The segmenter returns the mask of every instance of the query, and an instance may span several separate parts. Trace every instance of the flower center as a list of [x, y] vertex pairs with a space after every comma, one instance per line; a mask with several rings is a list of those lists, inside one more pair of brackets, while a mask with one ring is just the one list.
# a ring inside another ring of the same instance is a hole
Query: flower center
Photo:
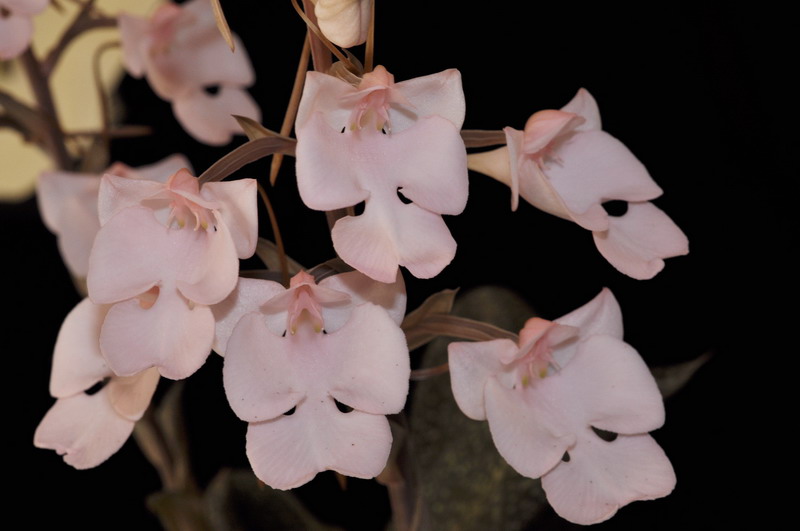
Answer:
[[389, 115], [389, 111], [391, 103], [398, 103], [410, 105], [407, 101], [394, 87], [394, 77], [382, 66], [377, 66], [373, 71], [364, 75], [355, 95], [351, 96], [358, 99], [354, 107], [349, 120], [349, 127], [351, 131], [359, 130], [374, 123], [375, 131], [382, 131], [388, 135], [391, 131], [391, 123]]
[[530, 318], [520, 333], [520, 350], [514, 359], [515, 367], [519, 382], [524, 389], [538, 379], [542, 379], [548, 376], [550, 367], [556, 370], [560, 369], [553, 357], [553, 350], [562, 343], [576, 336], [578, 331], [575, 327], [564, 325], [539, 318]]
[[216, 230], [213, 211], [219, 206], [214, 202], [206, 201], [200, 194], [199, 180], [192, 176], [187, 170], [183, 169], [171, 176], [166, 185], [166, 189], [171, 197], [171, 201], [169, 205], [170, 213], [166, 223], [169, 228], [174, 222], [180, 228], [193, 224], [193, 230]]
[[316, 283], [312, 275], [302, 271], [290, 279], [290, 289], [295, 288], [293, 295], [294, 295], [288, 309], [287, 324], [287, 328], [292, 334], [296, 333], [299, 323], [306, 318], [312, 325], [315, 332], [318, 333], [323, 330], [324, 323], [321, 311], [321, 305], [314, 295], [311, 288]]
[[180, 16], [183, 12], [182, 8], [176, 4], [168, 3], [161, 6], [155, 11], [150, 20], [151, 25], [148, 32], [152, 40], [151, 53], [155, 55], [165, 53], [169, 50], [171, 44], [174, 40], [175, 33], [179, 25]]

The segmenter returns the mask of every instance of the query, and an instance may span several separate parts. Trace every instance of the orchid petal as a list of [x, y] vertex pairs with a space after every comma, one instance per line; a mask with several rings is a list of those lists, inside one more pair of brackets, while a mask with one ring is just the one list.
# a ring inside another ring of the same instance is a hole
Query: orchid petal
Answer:
[[208, 145], [224, 145], [230, 142], [234, 134], [243, 134], [241, 128], [232, 115], [238, 115], [247, 117], [257, 121], [261, 119], [260, 109], [248, 92], [242, 88], [236, 87], [222, 86], [217, 94], [211, 95], [200, 89], [188, 91], [172, 98], [174, 114], [184, 129], [196, 139]]
[[592, 95], [586, 89], [581, 88], [569, 103], [562, 107], [561, 111], [572, 113], [584, 118], [584, 122], [576, 126], [575, 131], [581, 131], [602, 130], [602, 125], [598, 105]]
[[145, 73], [146, 52], [142, 45], [147, 39], [148, 22], [144, 18], [123, 13], [118, 14], [118, 22], [122, 51], [123, 63], [128, 73], [135, 78], [141, 78]]
[[189, 303], [175, 290], [161, 289], [155, 302], [150, 308], [143, 309], [138, 301], [133, 299], [115, 304], [109, 311], [101, 330], [100, 345], [109, 367], [119, 376], [131, 376], [153, 366], [157, 367], [163, 377], [178, 380], [190, 376], [204, 363], [211, 349], [214, 335], [214, 318], [208, 306], [196, 305], [190, 308]]
[[82, 393], [66, 398], [60, 398], [45, 415], [34, 434], [34, 446], [51, 449], [64, 456], [64, 462], [78, 469], [85, 469], [97, 466], [119, 450], [133, 430], [134, 423], [120, 416], [116, 413], [102, 390], [91, 396]]
[[459, 131], [462, 127], [466, 109], [460, 71], [453, 69], [449, 69], [438, 73], [419, 77], [397, 83], [394, 88], [404, 96], [411, 104], [411, 108], [405, 107], [393, 107], [393, 112], [391, 116], [393, 132], [400, 132], [412, 126], [416, 121], [427, 116], [438, 115], [450, 121]]
[[554, 155], [559, 160], [547, 160], [543, 171], [572, 213], [580, 215], [598, 207], [603, 202], [609, 200], [644, 201], [660, 196], [662, 191], [652, 179], [645, 168], [623, 143], [603, 131], [589, 131], [574, 134], [559, 145], [554, 151]]
[[391, 449], [392, 437], [387, 419], [382, 415], [375, 415], [355, 410], [348, 413], [339, 412], [332, 397], [314, 396], [299, 404], [292, 415], [282, 416], [270, 421], [248, 425], [246, 449], [249, 461], [257, 477], [273, 488], [280, 489], [291, 489], [308, 482], [319, 472], [330, 469], [349, 476], [367, 479], [377, 476], [385, 467]]
[[161, 200], [166, 203], [170, 199], [163, 183], [148, 180], [132, 179], [122, 176], [106, 174], [101, 178], [98, 199], [98, 213], [101, 225], [105, 225], [113, 216], [126, 208], [143, 205], [151, 204], [156, 201]]
[[87, 281], [89, 296], [94, 302], [99, 304], [116, 302], [131, 298], [146, 292], [161, 280], [164, 267], [163, 258], [154, 249], [169, 247], [168, 229], [160, 224], [155, 218], [151, 210], [141, 207], [131, 207], [120, 212], [109, 220], [98, 233], [90, 257]]
[[29, 47], [33, 31], [33, 25], [32, 21], [29, 17], [12, 14], [12, 15], [5, 17], [0, 16], [0, 60], [7, 60], [12, 59], [20, 55]]
[[676, 479], [673, 469], [663, 450], [649, 435], [618, 436], [613, 442], [606, 442], [586, 429], [578, 445], [569, 452], [569, 461], [561, 463], [542, 478], [542, 484], [550, 504], [560, 516], [574, 523], [586, 525], [601, 522], [613, 516], [619, 508], [633, 501], [655, 499], [668, 495], [674, 489]]
[[172, 254], [162, 248], [162, 257], [167, 256], [164, 263], [169, 264], [170, 257], [178, 264], [176, 282], [179, 291], [190, 301], [207, 305], [215, 304], [226, 298], [235, 287], [238, 279], [239, 264], [233, 239], [226, 225], [217, 211], [213, 211], [216, 225], [210, 230], [196, 230], [182, 229], [169, 231], [167, 241], [172, 247]]
[[663, 426], [665, 416], [663, 401], [652, 373], [637, 352], [630, 345], [610, 336], [595, 335], [581, 342], [573, 359], [557, 376], [544, 379], [563, 387], [562, 393], [568, 393], [582, 405], [564, 413], [564, 419], [574, 424], [576, 431], [590, 425], [600, 429], [625, 434], [645, 433]]
[[67, 315], [60, 329], [54, 350], [50, 386], [50, 395], [59, 398], [67, 397], [83, 391], [112, 374], [101, 354], [99, 340], [101, 327], [109, 307], [104, 305], [96, 305], [86, 297]]
[[[363, 214], [356, 217], [346, 217], [338, 220], [332, 231], [335, 250], [345, 262], [372, 278], [382, 282], [391, 282], [396, 278], [398, 265], [406, 267], [416, 278], [433, 278], [451, 262], [455, 255], [456, 244], [441, 216], [412, 205], [405, 206], [401, 217], [391, 210], [381, 209], [381, 205], [367, 205]], [[397, 199], [389, 197], [384, 204]]]
[[509, 389], [504, 386], [494, 377], [488, 379], [485, 390], [485, 400], [486, 415], [494, 443], [502, 457], [518, 472], [526, 477], [535, 478], [540, 477], [557, 466], [566, 451], [575, 445], [576, 437], [570, 426], [561, 419], [565, 411], [569, 411], [569, 402], [565, 403], [560, 400], [563, 396], [556, 384], [557, 375], [547, 377], [533, 383], [533, 387]]
[[317, 112], [321, 112], [330, 127], [337, 131], [346, 126], [352, 111], [352, 106], [347, 98], [356, 91], [355, 87], [336, 77], [318, 72], [307, 72], [301, 100], [299, 104], [295, 124], [296, 131], [302, 129]]
[[[282, 285], [276, 282], [264, 280], [244, 278], [239, 278], [236, 288], [232, 291], [228, 297], [211, 308], [216, 322], [216, 328], [214, 350], [221, 355], [225, 355], [226, 345], [235, 327], [241, 318], [248, 313], [255, 312], [267, 301], [273, 297], [285, 291]], [[286, 319], [284, 315], [281, 324], [285, 328]]]
[[650, 279], [663, 269], [664, 265], [663, 259], [688, 254], [688, 239], [676, 224], [661, 210], [651, 203], [629, 203], [627, 212], [621, 217], [611, 216], [608, 231], [593, 233], [596, 246], [603, 256], [616, 268], [623, 273], [637, 279]]
[[589, 302], [575, 310], [557, 319], [556, 322], [579, 328], [579, 337], [584, 338], [599, 334], [608, 335], [621, 340], [623, 336], [622, 314], [619, 304], [611, 291], [607, 288], [603, 288], [600, 293]]
[[348, 324], [335, 332], [327, 334], [325, 344], [326, 354], [317, 362], [325, 368], [319, 379], [327, 387], [334, 398], [358, 410], [375, 414], [398, 413], [404, 406], [408, 390], [410, 370], [408, 351], [404, 334], [383, 308], [370, 303], [365, 303], [354, 308]]
[[54, 171], [40, 174], [37, 192], [38, 205], [44, 221], [48, 228], [58, 236], [58, 247], [69, 270], [78, 277], [85, 277], [88, 273], [90, 252], [96, 235], [100, 228], [97, 206], [100, 179], [98, 175], [84, 174], [75, 174]]
[[474, 420], [485, 420], [484, 393], [487, 382], [491, 376], [504, 370], [504, 366], [500, 359], [507, 356], [514, 356], [519, 350], [515, 342], [505, 339], [500, 339], [491, 341], [471, 343], [459, 342], [450, 343], [448, 347], [448, 357], [453, 395], [459, 407], [465, 415]]
[[37, 14], [43, 11], [49, 4], [51, 0], [2, 0], [3, 6], [15, 13], [22, 15], [29, 16], [29, 17]]
[[121, 416], [131, 421], [136, 421], [140, 419], [148, 407], [158, 384], [160, 377], [157, 369], [151, 368], [129, 377], [115, 377], [107, 384], [106, 389], [109, 401], [116, 412]]
[[[370, 302], [384, 308], [397, 325], [401, 324], [405, 315], [406, 303], [406, 295], [405, 286], [402, 274], [398, 271], [394, 282], [390, 283], [378, 282], [357, 271], [352, 271], [331, 276], [322, 280], [319, 285], [329, 289], [349, 294], [352, 299], [351, 306], [358, 305], [366, 302]], [[335, 331], [342, 327], [350, 316], [351, 308], [323, 307], [323, 314], [327, 331]]]
[[256, 191], [257, 184], [255, 179], [241, 179], [236, 181], [218, 182], [210, 182], [203, 185], [201, 193], [220, 203], [219, 213], [230, 231], [239, 258], [248, 258], [254, 254], [258, 236], [258, 229]]
[[232, 333], [227, 343], [223, 375], [224, 387], [230, 406], [238, 417], [249, 422], [257, 422], [276, 418], [296, 406], [305, 394], [305, 387], [300, 370], [295, 368], [296, 363], [281, 337], [269, 330], [260, 315], [252, 313], [241, 318]]

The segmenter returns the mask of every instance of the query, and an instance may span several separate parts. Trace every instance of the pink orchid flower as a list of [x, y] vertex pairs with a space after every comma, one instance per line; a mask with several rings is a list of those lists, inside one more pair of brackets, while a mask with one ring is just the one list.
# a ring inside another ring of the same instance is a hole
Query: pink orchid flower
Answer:
[[[68, 269], [76, 277], [85, 278], [88, 272], [90, 251], [96, 235], [100, 228], [100, 222], [98, 214], [98, 197], [102, 175], [61, 171], [46, 171], [40, 175], [37, 188], [37, 199], [40, 212], [45, 226], [58, 237], [58, 247]], [[181, 155], [174, 155], [157, 163], [134, 169], [122, 163], [115, 163], [104, 172], [124, 178], [162, 181], [182, 168], [191, 168], [187, 159]]]
[[371, 15], [371, 0], [312, 0], [316, 6], [314, 10], [319, 28], [328, 39], [335, 44], [344, 48], [356, 46], [365, 42], [368, 34]]
[[[385, 415], [398, 412], [403, 408], [408, 390], [409, 358], [404, 334], [387, 310], [368, 301], [350, 307], [345, 315], [341, 307], [352, 295], [314, 284], [312, 276], [301, 273], [293, 279], [290, 290], [283, 290], [263, 305], [260, 312], [249, 313], [241, 317], [227, 341], [223, 377], [229, 403], [238, 417], [248, 422], [246, 451], [256, 476], [273, 488], [290, 489], [308, 482], [319, 472], [330, 469], [353, 477], [372, 478], [379, 474], [386, 464], [392, 444], [392, 435]], [[352, 276], [340, 280], [344, 286], [350, 283], [361, 284], [359, 278]], [[271, 330], [281, 319], [281, 332]]]
[[530, 319], [520, 334], [519, 345], [505, 339], [474, 343], [450, 343], [449, 356], [453, 393], [460, 408], [469, 418], [488, 421], [494, 443], [505, 460], [522, 475], [533, 478], [540, 477], [549, 502], [559, 515], [573, 523], [590, 524], [607, 520], [621, 507], [633, 501], [659, 498], [671, 493], [676, 481], [671, 464], [661, 448], [648, 433], [664, 423], [663, 402], [653, 377], [638, 353], [622, 340], [622, 321], [619, 306], [610, 291], [604, 289], [597, 297], [582, 307], [552, 322], [537, 318]]
[[[89, 299], [85, 299], [72, 310], [63, 323], [55, 346], [49, 392], [58, 399], [37, 427], [34, 437], [35, 446], [54, 450], [64, 457], [65, 462], [78, 469], [92, 468], [100, 464], [118, 451], [133, 431], [135, 422], [141, 418], [149, 404], [159, 379], [158, 372], [153, 368], [128, 377], [117, 377], [107, 366], [99, 348], [100, 327], [110, 307], [92, 303]], [[90, 392], [97, 383], [104, 384], [98, 391]]]
[[455, 69], [399, 83], [380, 65], [355, 87], [335, 77], [312, 72], [308, 75], [296, 122], [297, 140], [297, 180], [301, 198], [308, 207], [317, 210], [332, 210], [364, 203], [364, 213], [339, 219], [332, 230], [333, 246], [344, 261], [375, 280], [393, 282], [400, 264], [418, 278], [432, 278], [452, 261], [457, 246], [442, 218], [442, 214], [458, 215], [466, 205], [468, 186], [465, 149], [459, 133], [464, 115], [464, 102], [459, 73]]
[[[523, 132], [509, 127], [504, 129], [508, 146], [489, 152], [469, 155], [470, 168], [491, 176], [510, 186], [512, 190], [512, 211], [517, 209], [519, 195], [541, 210], [574, 222], [592, 232], [597, 249], [620, 272], [637, 279], [650, 279], [664, 268], [664, 258], [688, 254], [688, 239], [666, 214], [649, 201], [661, 195], [662, 191], [652, 179], [646, 169], [622, 143], [601, 129], [600, 115], [595, 99], [582, 88], [562, 110], [546, 110], [535, 113], [527, 122]], [[610, 216], [601, 205], [605, 202], [615, 200], [627, 201], [627, 212], [621, 216]]]
[[109, 175], [103, 177], [98, 203], [101, 226], [91, 252], [87, 282], [90, 299], [99, 304], [113, 304], [104, 322], [100, 337], [101, 349], [111, 369], [119, 375], [128, 376], [155, 365], [166, 378], [181, 379], [190, 375], [202, 365], [210, 352], [214, 336], [214, 318], [209, 306], [225, 299], [235, 287], [238, 279], [238, 259], [253, 255], [257, 238], [256, 184], [252, 178], [229, 182], [206, 183], [201, 189], [198, 180], [184, 169], [172, 175], [166, 183], [130, 179]]
[[[169, 3], [160, 6], [149, 20], [131, 15], [121, 14], [119, 20], [125, 67], [136, 79], [146, 75], [150, 85], [159, 97], [172, 103], [175, 116], [187, 132], [200, 141], [213, 146], [229, 143], [233, 134], [242, 134], [239, 125], [231, 115], [241, 115], [260, 121], [260, 109], [244, 88], [254, 83], [254, 71], [241, 41], [235, 36], [236, 52], [231, 52], [217, 28], [211, 5], [208, 0], [192, 0], [180, 5]], [[205, 92], [208, 87], [218, 87], [216, 95]]]
[[0, 0], [0, 60], [7, 60], [12, 59], [20, 55], [29, 47], [33, 32], [33, 25], [32, 18], [47, 7], [49, 0]]

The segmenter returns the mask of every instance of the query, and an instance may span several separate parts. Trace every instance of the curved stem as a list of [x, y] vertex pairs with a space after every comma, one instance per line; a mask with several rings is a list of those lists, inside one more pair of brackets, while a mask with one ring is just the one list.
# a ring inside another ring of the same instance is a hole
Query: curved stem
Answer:
[[[311, 35], [308, 33], [304, 42], [300, 58], [291, 95], [280, 131], [280, 135], [289, 136], [297, 114], [306, 76], [311, 47]], [[270, 184], [274, 185], [283, 160], [283, 154], [278, 153], [273, 156], [271, 164], [270, 175]]]
[[70, 26], [65, 31], [57, 43], [51, 50], [42, 62], [41, 70], [45, 77], [50, 75], [58, 63], [63, 53], [72, 41], [77, 37], [86, 31], [97, 28], [111, 28], [117, 26], [117, 19], [98, 15], [93, 9], [95, 0], [88, 0], [82, 7]]
[[[302, 9], [298, 3], [298, 0], [292, 0], [293, 6], [299, 15], [305, 22], [308, 28], [323, 45], [350, 69], [354, 71], [355, 67], [349, 59], [334, 45], [324, 36], [318, 27]], [[328, 70], [321, 70], [322, 65], [316, 64], [317, 60], [315, 56], [315, 70], [322, 71]]]
[[30, 47], [19, 57], [25, 71], [37, 102], [41, 114], [45, 120], [47, 125], [44, 129], [44, 139], [45, 148], [53, 159], [59, 169], [70, 170], [72, 165], [71, 159], [66, 149], [64, 141], [64, 135], [58, 118], [47, 78], [40, 65]]
[[266, 192], [259, 182], [257, 184], [258, 192], [267, 210], [274, 236], [279, 258], [282, 280], [285, 287], [288, 287], [290, 278], [289, 271], [288, 262], [282, 238], [277, 219], [274, 210]]
[[376, 4], [375, 0], [370, 0], [370, 19], [365, 49], [365, 58], [364, 69], [365, 73], [373, 71], [374, 61], [374, 44], [375, 22], [375, 10]]

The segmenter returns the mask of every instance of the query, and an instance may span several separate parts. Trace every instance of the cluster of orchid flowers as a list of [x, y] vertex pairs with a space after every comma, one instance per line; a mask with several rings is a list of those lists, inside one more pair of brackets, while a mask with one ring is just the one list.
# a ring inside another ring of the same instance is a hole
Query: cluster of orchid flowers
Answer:
[[[664, 267], [664, 258], [688, 253], [687, 238], [651, 201], [662, 193], [639, 160], [619, 141], [602, 130], [597, 103], [584, 88], [560, 110], [543, 110], [530, 117], [522, 131], [507, 127], [502, 134], [461, 131], [466, 106], [459, 71], [452, 70], [399, 82], [382, 66], [364, 68], [350, 57], [324, 70], [307, 73], [294, 123], [296, 140], [277, 134], [269, 137], [295, 156], [297, 185], [303, 202], [311, 209], [335, 213], [330, 231], [334, 249], [348, 268], [299, 270], [287, 283], [239, 276], [239, 260], [253, 256], [258, 245], [257, 186], [255, 179], [221, 180], [222, 174], [196, 176], [183, 155], [138, 170], [116, 162], [101, 175], [48, 171], [39, 179], [38, 198], [44, 222], [57, 236], [65, 262], [75, 278], [86, 279], [87, 297], [65, 318], [54, 351], [50, 392], [57, 400], [34, 433], [36, 446], [54, 449], [79, 470], [100, 465], [123, 445], [146, 410], [160, 379], [184, 380], [201, 367], [212, 350], [224, 357], [223, 380], [230, 407], [248, 426], [245, 451], [257, 477], [273, 488], [291, 490], [327, 469], [358, 478], [374, 478], [385, 468], [393, 442], [388, 416], [402, 411], [408, 394], [411, 362], [403, 324], [407, 302], [401, 267], [417, 278], [436, 277], [454, 258], [457, 246], [442, 216], [462, 213], [468, 198], [468, 168], [509, 185], [515, 210], [521, 196], [531, 205], [590, 230], [599, 251], [620, 272], [637, 279], [650, 279]], [[610, 291], [604, 288], [594, 300], [555, 321], [532, 317], [518, 335], [508, 333], [490, 341], [450, 343], [449, 366], [454, 398], [466, 416], [487, 421], [498, 452], [521, 475], [540, 479], [550, 503], [560, 516], [583, 525], [603, 521], [628, 502], [665, 496], [674, 488], [675, 476], [667, 456], [648, 433], [664, 424], [664, 406], [654, 379], [638, 353], [622, 340], [622, 311]], [[260, 111], [244, 88], [253, 82], [253, 71], [240, 40], [228, 33], [236, 53], [229, 49], [209, 0], [191, 0], [182, 5], [165, 3], [149, 19], [119, 15], [124, 63], [131, 76], [145, 76], [156, 94], [172, 103], [175, 116], [193, 137], [208, 144], [224, 144], [247, 123], [258, 122]], [[325, 40], [348, 48], [369, 39], [372, 3], [368, 0], [320, 0], [306, 3], [306, 18], [323, 36], [308, 35], [316, 63]], [[0, 34], [2, 58], [25, 49], [30, 17], [45, 1], [0, 0], [0, 24], [23, 28]], [[626, 201], [627, 213], [612, 217], [602, 205], [609, 201]], [[465, 145], [502, 145], [491, 151], [468, 154]], [[214, 95], [203, 89], [210, 85], [221, 87]]]

